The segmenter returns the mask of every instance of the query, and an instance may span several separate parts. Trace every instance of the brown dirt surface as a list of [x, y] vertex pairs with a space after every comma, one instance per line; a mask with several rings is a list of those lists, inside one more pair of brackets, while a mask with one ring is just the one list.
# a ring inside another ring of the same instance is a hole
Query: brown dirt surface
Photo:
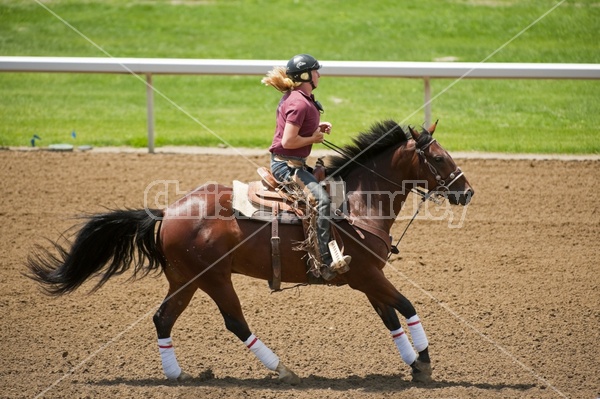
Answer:
[[[3, 356], [0, 362], [0, 397], [95, 398], [239, 398], [380, 398], [405, 397], [458, 398], [597, 398], [600, 394], [600, 205], [596, 191], [600, 169], [599, 161], [457, 160], [477, 192], [461, 224], [433, 218], [415, 220], [400, 246], [401, 254], [393, 256], [385, 274], [416, 307], [429, 337], [435, 383], [412, 384], [409, 368], [403, 363], [388, 332], [363, 295], [347, 287], [309, 286], [271, 294], [265, 282], [237, 275], [233, 279], [252, 331], [276, 352], [284, 363], [304, 379], [297, 388], [282, 384], [225, 328], [217, 307], [200, 291], [174, 327], [173, 337], [180, 365], [195, 378], [184, 385], [166, 381], [162, 373], [152, 316], [167, 292], [166, 279], [162, 275], [131, 281], [129, 275], [115, 277], [96, 293], [89, 294], [93, 281], [72, 294], [53, 299], [45, 296], [34, 282], [24, 277], [24, 262], [35, 245], [49, 246], [44, 237], [54, 240], [77, 222], [75, 216], [124, 207], [143, 208], [145, 189], [156, 180], [170, 180], [168, 202], [206, 181], [256, 180], [256, 164], [267, 165], [267, 158], [208, 155], [0, 151], [2, 196], [0, 200], [1, 234], [0, 303]], [[392, 232], [397, 239], [407, 223], [406, 219], [397, 221]], [[453, 208], [460, 217], [464, 208]]]

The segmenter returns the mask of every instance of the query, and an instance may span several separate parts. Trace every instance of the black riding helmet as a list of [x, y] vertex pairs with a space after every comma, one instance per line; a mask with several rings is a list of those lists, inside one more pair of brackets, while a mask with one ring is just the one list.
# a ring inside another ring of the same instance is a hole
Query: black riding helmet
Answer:
[[312, 82], [312, 76], [310, 71], [317, 70], [321, 68], [320, 64], [315, 58], [308, 54], [299, 54], [290, 59], [287, 64], [286, 69], [286, 73], [289, 78], [296, 82]]

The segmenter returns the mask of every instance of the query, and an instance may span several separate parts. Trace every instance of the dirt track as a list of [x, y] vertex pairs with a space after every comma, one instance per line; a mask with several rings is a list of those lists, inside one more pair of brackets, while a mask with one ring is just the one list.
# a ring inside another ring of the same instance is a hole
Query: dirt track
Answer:
[[[401, 245], [401, 257], [395, 256], [385, 273], [416, 307], [428, 333], [436, 383], [418, 386], [410, 382], [410, 370], [402, 362], [387, 331], [363, 295], [346, 287], [332, 288], [312, 286], [270, 295], [266, 282], [235, 276], [235, 283], [252, 330], [280, 356], [304, 381], [295, 389], [279, 383], [225, 327], [215, 305], [202, 292], [197, 294], [174, 328], [174, 341], [181, 367], [197, 378], [185, 385], [170, 384], [163, 378], [151, 316], [166, 294], [166, 280], [161, 276], [130, 282], [127, 275], [113, 279], [98, 292], [88, 295], [91, 284], [71, 295], [56, 299], [45, 297], [34, 283], [22, 276], [24, 260], [34, 244], [45, 244], [42, 237], [54, 239], [76, 222], [72, 216], [119, 207], [143, 207], [144, 190], [155, 179], [178, 181], [180, 193], [209, 180], [229, 184], [232, 179], [255, 180], [254, 165], [238, 157], [202, 155], [64, 153], [4, 151], [0, 153], [2, 196], [0, 200], [1, 227], [0, 309], [3, 321], [0, 328], [4, 356], [0, 361], [0, 398], [33, 397], [45, 391], [44, 397], [151, 398], [179, 397], [320, 398], [378, 398], [382, 397], [483, 398], [596, 398], [600, 396], [600, 239], [600, 207], [597, 196], [600, 162], [458, 160], [476, 191], [462, 228], [448, 228], [448, 220], [420, 220], [414, 223]], [[397, 239], [406, 222], [398, 220], [392, 232]], [[266, 157], [256, 156], [249, 159], [266, 166]], [[173, 185], [170, 189], [173, 201], [178, 194]]]

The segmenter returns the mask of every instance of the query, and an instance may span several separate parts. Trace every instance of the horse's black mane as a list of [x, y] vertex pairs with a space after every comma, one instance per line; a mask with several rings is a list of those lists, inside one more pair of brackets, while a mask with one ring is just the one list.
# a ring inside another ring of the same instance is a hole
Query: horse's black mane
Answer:
[[[384, 120], [373, 124], [368, 131], [362, 132], [353, 140], [353, 144], [347, 145], [340, 150], [344, 155], [331, 156], [328, 162], [327, 169], [327, 175], [334, 174], [343, 178], [351, 171], [360, 166], [359, 163], [364, 165], [366, 161], [388, 149], [395, 147], [407, 141], [407, 136], [408, 128], [403, 128], [396, 122], [392, 120]], [[420, 136], [417, 142], [417, 146], [422, 146], [431, 140], [431, 135], [427, 132], [423, 132]]]

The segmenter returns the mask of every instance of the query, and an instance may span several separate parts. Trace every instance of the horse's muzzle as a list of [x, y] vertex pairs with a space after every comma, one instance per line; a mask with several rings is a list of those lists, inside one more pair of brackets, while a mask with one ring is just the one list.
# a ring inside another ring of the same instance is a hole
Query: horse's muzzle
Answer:
[[474, 190], [470, 188], [462, 192], [452, 191], [448, 192], [448, 200], [449, 200], [451, 204], [458, 205], [467, 205], [470, 201], [472, 197], [474, 194]]

